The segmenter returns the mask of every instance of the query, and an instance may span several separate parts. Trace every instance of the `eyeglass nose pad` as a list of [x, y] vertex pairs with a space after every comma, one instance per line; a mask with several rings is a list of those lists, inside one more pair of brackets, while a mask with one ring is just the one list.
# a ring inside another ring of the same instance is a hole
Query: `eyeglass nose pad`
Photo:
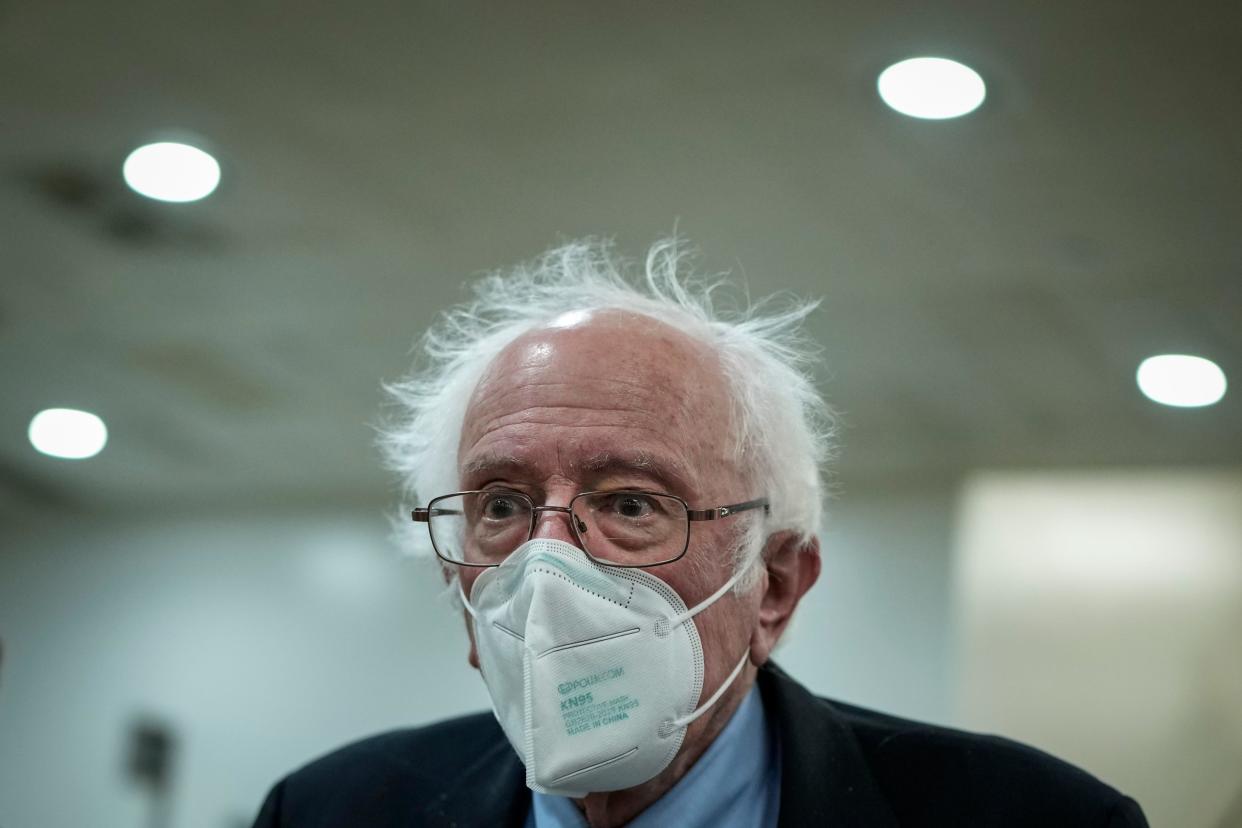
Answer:
[[577, 531], [579, 535], [583, 535], [587, 534], [588, 530], [587, 524], [576, 515], [571, 514], [571, 518], [574, 522]]
[[[555, 509], [536, 512], [536, 519], [531, 538], [553, 538], [561, 540], [577, 546], [580, 542], [575, 534], [578, 524], [577, 517], [567, 510]], [[549, 516], [554, 516], [547, 520], [543, 519]]]

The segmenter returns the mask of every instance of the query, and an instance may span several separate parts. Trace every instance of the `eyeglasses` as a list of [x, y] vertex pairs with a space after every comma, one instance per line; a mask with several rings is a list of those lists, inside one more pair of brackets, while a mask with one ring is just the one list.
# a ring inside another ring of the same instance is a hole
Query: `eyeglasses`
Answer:
[[708, 509], [691, 509], [685, 500], [675, 495], [636, 490], [594, 491], [577, 494], [566, 506], [537, 506], [527, 494], [502, 490], [456, 492], [431, 499], [427, 507], [412, 510], [412, 520], [426, 523], [437, 556], [452, 564], [476, 567], [497, 567], [505, 558], [534, 535], [539, 512], [564, 512], [582, 549], [597, 563], [626, 567], [650, 567], [673, 562], [683, 556], [688, 548], [690, 522], [723, 519], [744, 511], [760, 508], [767, 514], [771, 513], [767, 497]]

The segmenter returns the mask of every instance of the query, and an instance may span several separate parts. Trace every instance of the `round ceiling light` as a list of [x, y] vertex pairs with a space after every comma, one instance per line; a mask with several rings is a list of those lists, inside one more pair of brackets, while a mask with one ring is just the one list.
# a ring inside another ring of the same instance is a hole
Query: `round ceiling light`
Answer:
[[1227, 385], [1225, 374], [1215, 363], [1202, 357], [1178, 354], [1166, 354], [1151, 357], [1143, 361], [1138, 368], [1136, 377], [1138, 385], [1143, 394], [1153, 401], [1171, 406], [1184, 407], [1201, 407], [1216, 403], [1224, 396]]
[[134, 191], [152, 199], [169, 202], [192, 202], [206, 197], [216, 189], [220, 180], [220, 167], [216, 159], [206, 152], [187, 144], [171, 142], [159, 142], [145, 145], [134, 150], [126, 159], [123, 166], [123, 175], [126, 182]]
[[948, 59], [932, 57], [917, 57], [901, 61], [885, 69], [878, 78], [877, 87], [880, 96], [888, 106], [905, 115], [925, 119], [948, 119], [966, 115], [980, 106], [986, 97], [986, 87], [980, 75], [965, 65]]
[[99, 453], [107, 443], [107, 430], [102, 420], [93, 413], [74, 409], [54, 408], [41, 411], [31, 419], [28, 429], [28, 438], [35, 449], [49, 456], [70, 459], [82, 459], [91, 457]]

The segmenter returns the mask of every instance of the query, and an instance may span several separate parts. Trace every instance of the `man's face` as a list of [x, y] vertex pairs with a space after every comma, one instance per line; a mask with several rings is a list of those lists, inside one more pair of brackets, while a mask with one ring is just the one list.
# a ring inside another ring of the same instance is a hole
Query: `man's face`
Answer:
[[[747, 500], [767, 493], [749, 491], [729, 457], [734, 445], [727, 392], [719, 363], [711, 350], [669, 326], [646, 317], [615, 311], [588, 315], [571, 326], [542, 329], [519, 338], [498, 356], [475, 390], [464, 421], [458, 459], [463, 490], [503, 487], [528, 493], [538, 504], [565, 506], [580, 491], [623, 488], [675, 493], [696, 509]], [[713, 594], [733, 573], [733, 520], [692, 523], [688, 552], [680, 560], [648, 570], [675, 588], [689, 607]], [[693, 619], [703, 643], [708, 694], [724, 680], [748, 646], [759, 608], [756, 597], [728, 594]], [[577, 544], [565, 514], [542, 514], [535, 535]], [[461, 567], [462, 586], [468, 596], [480, 570]], [[472, 642], [471, 663], [478, 665]]]

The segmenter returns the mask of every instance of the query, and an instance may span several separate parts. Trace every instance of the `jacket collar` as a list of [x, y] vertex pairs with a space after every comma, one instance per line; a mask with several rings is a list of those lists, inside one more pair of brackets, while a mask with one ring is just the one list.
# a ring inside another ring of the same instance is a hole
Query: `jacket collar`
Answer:
[[525, 770], [500, 727], [496, 725], [497, 741], [473, 763], [460, 773], [456, 781], [427, 803], [421, 820], [417, 824], [442, 828], [480, 825], [520, 827], [524, 825], [531, 801], [531, 793], [525, 784]]
[[759, 670], [757, 679], [764, 702], [780, 741], [781, 773], [780, 828], [814, 824], [838, 827], [862, 826], [877, 828], [895, 827], [897, 823], [870, 771], [852, 731], [829, 702], [812, 695], [774, 664], [770, 662]]
[[[757, 679], [764, 705], [778, 737], [781, 760], [781, 795], [778, 828], [793, 828], [811, 824], [847, 828], [896, 828], [897, 822], [870, 772], [853, 733], [829, 701], [814, 696], [771, 662], [759, 670]], [[498, 726], [499, 740], [460, 775], [457, 782], [427, 804], [423, 824], [438, 826], [495, 825], [523, 826], [530, 808], [531, 794], [525, 785], [525, 770]]]

